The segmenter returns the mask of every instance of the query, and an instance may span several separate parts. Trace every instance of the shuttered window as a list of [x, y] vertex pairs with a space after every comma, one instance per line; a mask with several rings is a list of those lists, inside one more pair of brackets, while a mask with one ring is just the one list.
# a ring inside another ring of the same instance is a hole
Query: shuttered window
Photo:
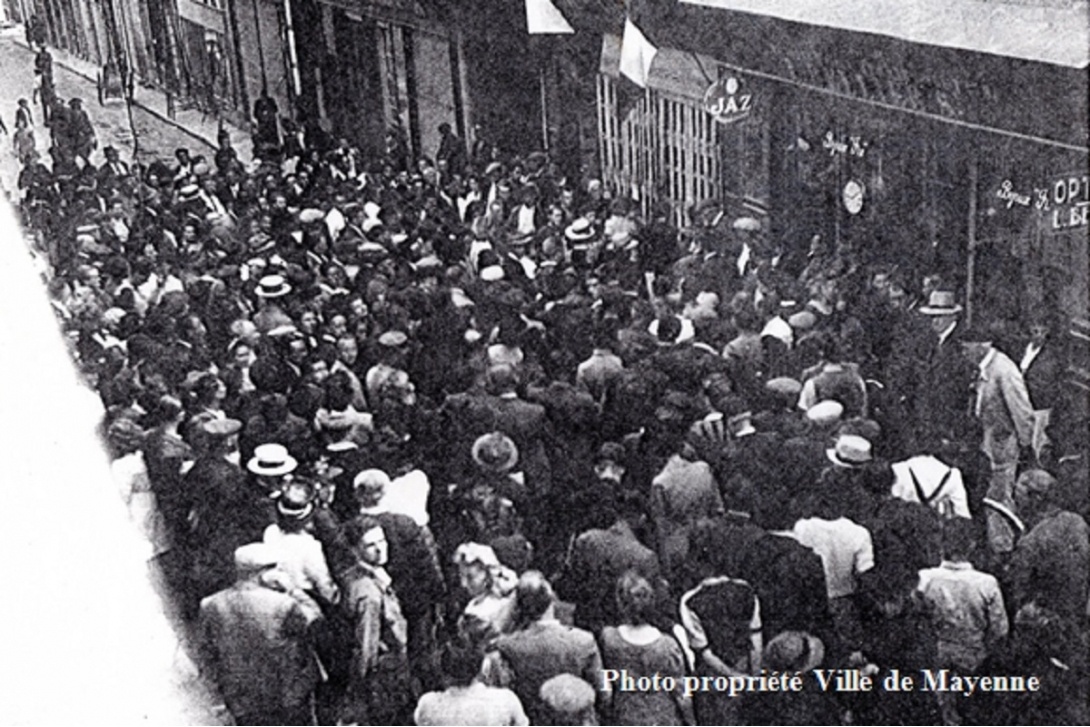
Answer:
[[629, 81], [600, 73], [598, 80], [598, 111], [601, 165], [603, 180], [619, 195], [637, 196], [645, 215], [653, 202], [662, 201], [670, 203], [674, 211], [676, 224], [685, 224], [684, 211], [697, 202], [720, 195], [720, 165], [717, 123], [694, 101], [679, 99], [666, 92], [647, 89], [639, 91], [621, 87]]

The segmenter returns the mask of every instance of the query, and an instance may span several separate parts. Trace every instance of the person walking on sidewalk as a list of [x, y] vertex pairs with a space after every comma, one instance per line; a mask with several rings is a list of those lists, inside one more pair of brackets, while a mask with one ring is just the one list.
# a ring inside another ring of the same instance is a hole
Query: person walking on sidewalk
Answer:
[[34, 127], [33, 115], [28, 100], [24, 98], [20, 98], [17, 103], [18, 105], [15, 114], [15, 126], [18, 127], [20, 121], [25, 122], [28, 127]]
[[20, 163], [24, 167], [31, 163], [36, 155], [36, 141], [33, 132], [29, 127], [26, 121], [21, 118], [17, 121], [16, 130], [12, 138], [13, 146], [13, 150]]
[[56, 96], [53, 72], [53, 58], [43, 42], [35, 57], [34, 68], [36, 83], [34, 94], [35, 98], [40, 99], [43, 107], [43, 122], [46, 126], [50, 125], [51, 114]]
[[76, 157], [82, 158], [85, 164], [90, 164], [90, 156], [98, 144], [92, 123], [79, 98], [72, 98], [69, 103], [69, 118], [70, 126], [69, 131], [72, 144], [72, 149]]

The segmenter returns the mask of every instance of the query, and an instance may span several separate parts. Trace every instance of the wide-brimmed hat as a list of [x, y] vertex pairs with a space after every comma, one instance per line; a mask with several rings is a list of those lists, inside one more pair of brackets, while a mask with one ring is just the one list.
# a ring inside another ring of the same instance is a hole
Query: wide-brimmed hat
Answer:
[[594, 238], [594, 231], [593, 226], [590, 221], [584, 218], [579, 218], [574, 221], [566, 228], [564, 233], [566, 238], [572, 242], [585, 242]]
[[495, 432], [478, 437], [472, 446], [471, 455], [474, 461], [484, 470], [495, 473], [505, 473], [511, 470], [518, 462], [519, 454], [517, 447], [513, 441], [501, 432]]
[[962, 306], [956, 303], [954, 291], [933, 291], [929, 297], [928, 304], [919, 308], [919, 312], [925, 315], [954, 315], [959, 313], [963, 310]]
[[798, 631], [784, 631], [774, 638], [765, 646], [763, 664], [774, 670], [789, 672], [809, 671], [820, 666], [824, 659], [824, 646], [821, 640], [809, 633]]
[[838, 437], [833, 448], [826, 449], [826, 454], [829, 460], [837, 465], [845, 467], [857, 467], [872, 461], [872, 447], [870, 441], [858, 435], [843, 434]]
[[261, 278], [255, 292], [256, 295], [261, 298], [275, 298], [284, 296], [291, 292], [292, 287], [282, 275], [269, 275]]
[[285, 475], [294, 471], [298, 464], [297, 460], [289, 454], [287, 448], [279, 444], [262, 444], [255, 448], [253, 457], [247, 462], [247, 470], [256, 475], [273, 477]]
[[[676, 317], [680, 324], [679, 333], [670, 341], [660, 341], [660, 345], [680, 344], [688, 342], [695, 338], [695, 327], [691, 319], [680, 317]], [[660, 320], [656, 318], [648, 325], [647, 331], [653, 336], [659, 338]]]

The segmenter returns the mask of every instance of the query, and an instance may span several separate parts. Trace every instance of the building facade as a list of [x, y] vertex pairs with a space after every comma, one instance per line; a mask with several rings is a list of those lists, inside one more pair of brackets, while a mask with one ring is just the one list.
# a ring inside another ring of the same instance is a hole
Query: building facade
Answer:
[[[1082, 331], [1088, 316], [1088, 220], [1090, 160], [1087, 126], [1088, 9], [1086, 2], [994, 3], [944, 2], [966, 24], [962, 36], [951, 35], [951, 19], [915, 6], [918, 28], [908, 18], [894, 28], [888, 18], [872, 17], [835, 0], [824, 5], [736, 0], [686, 0], [675, 4], [633, 0], [629, 11], [658, 49], [644, 90], [619, 75], [620, 28], [603, 38], [598, 86], [602, 173], [616, 190], [635, 190], [646, 205], [659, 199], [673, 204], [680, 222], [692, 203], [720, 197], [735, 211], [764, 217], [775, 241], [786, 251], [805, 250], [813, 236], [853, 249], [864, 261], [890, 263], [913, 277], [938, 270], [963, 293], [970, 313], [990, 322], [1016, 323], [1028, 310], [1054, 311]], [[898, 12], [889, 3], [877, 2], [873, 13]], [[815, 11], [782, 17], [787, 6]]]

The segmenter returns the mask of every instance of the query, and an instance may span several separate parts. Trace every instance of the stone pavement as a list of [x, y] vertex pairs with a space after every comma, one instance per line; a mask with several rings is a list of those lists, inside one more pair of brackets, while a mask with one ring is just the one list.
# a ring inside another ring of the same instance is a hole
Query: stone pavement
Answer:
[[[211, 159], [215, 149], [219, 120], [196, 109], [179, 110], [174, 119], [168, 118], [166, 95], [156, 90], [137, 85], [130, 122], [125, 102], [113, 99], [100, 106], [98, 100], [96, 79], [100, 69], [59, 49], [49, 47], [54, 61], [54, 76], [59, 96], [64, 99], [80, 97], [94, 125], [99, 143], [91, 162], [99, 166], [104, 160], [101, 149], [110, 144], [118, 148], [123, 159], [132, 161], [134, 129], [139, 140], [139, 161], [146, 163], [156, 158], [172, 159], [174, 149], [184, 146]], [[6, 190], [14, 189], [19, 169], [11, 150], [10, 134], [14, 132], [14, 113], [19, 97], [31, 100], [35, 81], [33, 70], [34, 52], [27, 47], [22, 26], [13, 26], [0, 31], [0, 115], [8, 129], [10, 136], [2, 138], [3, 150], [0, 154], [0, 182]], [[250, 162], [252, 147], [249, 132], [225, 123], [242, 163]], [[42, 124], [41, 105], [34, 102], [35, 135], [39, 151], [48, 163], [49, 132]]]

